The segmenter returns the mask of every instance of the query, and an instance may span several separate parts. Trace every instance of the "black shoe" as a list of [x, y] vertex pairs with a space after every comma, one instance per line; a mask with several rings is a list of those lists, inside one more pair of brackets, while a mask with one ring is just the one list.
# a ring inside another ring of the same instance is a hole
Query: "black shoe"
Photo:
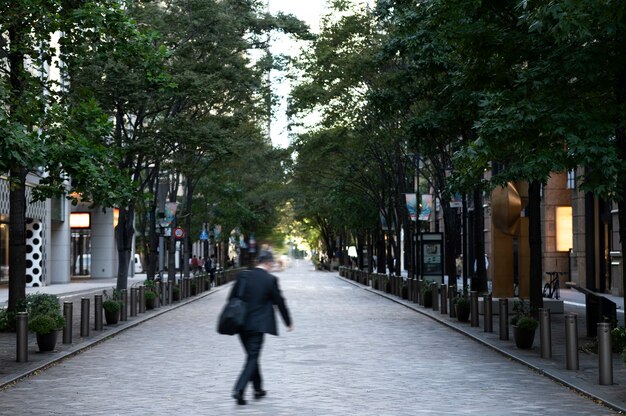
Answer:
[[267, 393], [265, 390], [259, 389], [260, 390], [255, 390], [254, 394], [254, 398], [257, 399], [259, 399], [267, 395]]
[[243, 390], [238, 390], [240, 391], [235, 391], [232, 396], [237, 402], [238, 405], [246, 405], [247, 403], [248, 402], [244, 399], [244, 395]]

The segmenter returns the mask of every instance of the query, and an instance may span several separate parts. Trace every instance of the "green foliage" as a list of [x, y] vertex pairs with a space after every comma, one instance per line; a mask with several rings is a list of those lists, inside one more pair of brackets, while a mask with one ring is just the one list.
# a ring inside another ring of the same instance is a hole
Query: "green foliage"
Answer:
[[626, 349], [626, 327], [616, 327], [612, 329], [611, 334], [612, 346], [613, 352], [620, 353]]
[[535, 330], [538, 325], [538, 321], [532, 317], [528, 304], [523, 300], [514, 300], [513, 307], [513, 315], [509, 322], [513, 325], [517, 326], [523, 329], [531, 330]]
[[145, 291], [144, 294], [145, 300], [155, 300], [157, 296], [155, 292], [148, 290], [149, 291]]
[[34, 294], [28, 294], [24, 299], [19, 301], [17, 309], [18, 312], [23, 311], [28, 312], [29, 318], [30, 319], [40, 315], [61, 315], [61, 308], [58, 297], [52, 294], [38, 293]]
[[41, 334], [47, 334], [53, 331], [62, 329], [65, 324], [64, 318], [59, 314], [51, 313], [53, 314], [47, 314], [37, 315], [33, 318], [29, 319], [28, 326], [29, 330]]
[[9, 317], [12, 315], [5, 308], [1, 308], [3, 309], [0, 309], [0, 332], [6, 332], [8, 331], [10, 327], [9, 322]]

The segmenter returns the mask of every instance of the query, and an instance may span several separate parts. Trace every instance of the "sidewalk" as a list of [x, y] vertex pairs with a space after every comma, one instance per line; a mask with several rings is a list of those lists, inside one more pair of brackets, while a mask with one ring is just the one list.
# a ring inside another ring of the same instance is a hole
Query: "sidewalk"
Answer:
[[[147, 321], [211, 294], [214, 290], [202, 292], [197, 295], [142, 313], [138, 313], [135, 317], [128, 315], [128, 321], [120, 321], [112, 326], [104, 323], [101, 331], [95, 331], [94, 302], [94, 295], [102, 294], [104, 289], [110, 294], [116, 285], [116, 279], [84, 279], [65, 284], [55, 284], [42, 287], [28, 288], [25, 293], [44, 293], [57, 295], [62, 303], [71, 301], [73, 305], [72, 344], [63, 344], [62, 331], [59, 331], [55, 351], [42, 353], [38, 351], [35, 334], [29, 331], [28, 338], [28, 363], [16, 363], [17, 352], [16, 333], [0, 333], [0, 390], [20, 379], [26, 377], [91, 347], [96, 344]], [[90, 299], [89, 316], [89, 335], [81, 337], [81, 301], [83, 297]], [[128, 289], [145, 281], [145, 274], [138, 274], [128, 280]], [[0, 306], [6, 306], [8, 299], [8, 287], [3, 285], [0, 289]]]
[[[564, 301], [564, 314], [551, 314], [551, 325], [552, 358], [547, 359], [541, 358], [541, 351], [538, 327], [532, 349], [522, 350], [517, 348], [513, 340], [512, 331], [509, 326], [509, 340], [505, 341], [499, 339], [499, 315], [493, 315], [493, 332], [484, 332], [484, 316], [480, 314], [479, 327], [471, 327], [469, 322], [463, 323], [442, 313], [358, 283], [352, 280], [338, 276], [338, 278], [370, 292], [375, 293], [392, 301], [401, 304], [414, 311], [427, 316], [440, 323], [464, 334], [484, 345], [549, 377], [594, 400], [602, 403], [622, 413], [626, 413], [626, 365], [619, 354], [613, 354], [613, 386], [599, 385], [598, 355], [580, 349], [593, 340], [586, 337], [585, 296], [571, 289], [561, 290], [561, 296]], [[579, 371], [566, 370], [565, 343], [565, 317], [567, 313], [577, 313], [579, 360]], [[617, 314], [620, 326], [624, 325], [624, 306], [623, 298], [607, 295], [605, 296], [617, 304]]]

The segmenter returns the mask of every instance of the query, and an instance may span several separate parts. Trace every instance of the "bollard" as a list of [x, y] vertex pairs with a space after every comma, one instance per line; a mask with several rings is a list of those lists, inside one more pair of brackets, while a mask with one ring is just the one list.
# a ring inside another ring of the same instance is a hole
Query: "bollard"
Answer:
[[422, 280], [418, 280], [417, 285], [417, 291], [418, 301], [418, 305], [423, 306], [424, 304], [423, 286], [423, 282]]
[[540, 334], [541, 356], [543, 358], [552, 358], [551, 333], [551, 324], [550, 309], [545, 309], [541, 308], [543, 309], [539, 309], [539, 314], [540, 320], [539, 324], [540, 328]]
[[173, 292], [175, 283], [174, 284], [174, 281], [168, 283], [168, 303], [171, 304], [173, 303]]
[[73, 302], [69, 301], [65, 301], [63, 305], [63, 312], [65, 323], [63, 330], [63, 344], [72, 344], [73, 315]]
[[448, 286], [442, 283], [441, 288], [441, 295], [440, 310], [441, 314], [447, 314], [448, 312], [447, 308], [448, 304]]
[[161, 305], [160, 298], [161, 300], [161, 293], [162, 291], [161, 284], [160, 282], [156, 282], [155, 288], [156, 296], [157, 294], [155, 301], [155, 308], [159, 308]]
[[599, 366], [599, 385], [612, 385], [613, 383], [612, 348], [611, 341], [611, 324], [606, 322], [597, 323], [598, 352]]
[[508, 309], [508, 298], [499, 298], [499, 333], [500, 331], [499, 338], [501, 340], [509, 340]]
[[452, 284], [451, 284], [448, 291], [449, 297], [449, 316], [452, 318], [456, 318], [456, 310], [455, 306], [456, 292], [456, 285]]
[[478, 296], [478, 292], [476, 291], [471, 291], [470, 294], [470, 301], [471, 327], [478, 327], [479, 325], [479, 313]]
[[484, 309], [484, 331], [489, 333], [493, 332], [493, 322], [492, 299], [492, 295], [488, 294], [483, 297]]
[[165, 306], [165, 305], [169, 305], [169, 301], [168, 296], [169, 291], [168, 288], [170, 284], [167, 282], [162, 282], [164, 283], [160, 286], [162, 287], [161, 293], [161, 297], [162, 301], [161, 304]]
[[90, 299], [82, 297], [81, 300], [81, 322], [80, 337], [89, 337], [89, 322], [90, 318], [89, 315]]
[[136, 301], [138, 303], [139, 309], [139, 313], [145, 313], [146, 309], [145, 296], [145, 286], [141, 285], [139, 288]]
[[97, 331], [101, 331], [103, 328], [103, 298], [101, 294], [99, 295], [94, 295], [94, 320], [95, 324], [94, 329]]
[[130, 303], [130, 316], [133, 317], [137, 316], [137, 307], [136, 309], [137, 301], [137, 292], [138, 292], [137, 288], [133, 287], [131, 288]]
[[577, 315], [575, 314], [569, 314], [565, 316], [565, 321], [566, 329], [565, 327], [566, 341], [566, 368], [569, 370], [579, 370], [578, 342]]
[[438, 303], [439, 299], [438, 286], [436, 282], [433, 282], [431, 285], [432, 305], [432, 310], [436, 312], [439, 308]]
[[16, 362], [28, 362], [28, 312], [18, 312], [16, 319]]
[[121, 316], [120, 320], [123, 321], [127, 321], [128, 319], [128, 293], [127, 289], [122, 289], [121, 292], [121, 300], [122, 304], [121, 311]]

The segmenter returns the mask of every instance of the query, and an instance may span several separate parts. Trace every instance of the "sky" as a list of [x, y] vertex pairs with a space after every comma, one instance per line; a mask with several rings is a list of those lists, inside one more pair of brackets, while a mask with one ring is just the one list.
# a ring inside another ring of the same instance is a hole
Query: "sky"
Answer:
[[[291, 14], [304, 21], [308, 24], [313, 32], [318, 32], [320, 20], [324, 11], [326, 0], [268, 0], [269, 8], [270, 13], [282, 12], [286, 14]], [[289, 93], [290, 84], [273, 76], [272, 81], [274, 91], [280, 98], [278, 107], [270, 128], [270, 135], [273, 145], [279, 147], [287, 147], [290, 142], [287, 130], [288, 121], [285, 115], [286, 107], [286, 98]], [[293, 56], [297, 56], [303, 46], [294, 42], [283, 36], [273, 36], [271, 49], [273, 53], [285, 53]]]

